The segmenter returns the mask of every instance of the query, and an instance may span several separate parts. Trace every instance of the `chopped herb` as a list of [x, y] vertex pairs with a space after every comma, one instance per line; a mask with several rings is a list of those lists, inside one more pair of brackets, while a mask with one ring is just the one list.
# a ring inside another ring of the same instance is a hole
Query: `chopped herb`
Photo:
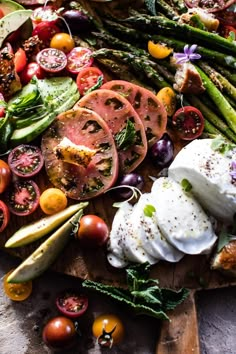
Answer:
[[211, 147], [214, 151], [218, 151], [223, 154], [226, 154], [231, 151], [235, 149], [236, 147], [236, 145], [228, 142], [221, 136], [217, 136], [217, 137], [213, 139], [211, 146]]
[[186, 299], [189, 294], [188, 290], [184, 288], [177, 291], [170, 289], [162, 288], [158, 286], [158, 280], [149, 278], [151, 264], [145, 263], [138, 265], [132, 266], [126, 269], [127, 281], [127, 289], [104, 284], [90, 280], [86, 280], [82, 283], [83, 287], [94, 290], [100, 293], [108, 296], [120, 303], [124, 304], [133, 310], [136, 315], [144, 314], [150, 316], [163, 320], [170, 320], [166, 312], [167, 311], [172, 310]]
[[190, 182], [186, 179], [184, 179], [181, 181], [181, 185], [184, 191], [186, 192], [190, 192], [192, 190], [192, 186]]
[[133, 124], [129, 118], [126, 125], [126, 126], [123, 130], [116, 134], [115, 138], [116, 142], [117, 145], [120, 150], [126, 150], [132, 146], [133, 145], [134, 145], [136, 137], [136, 132], [135, 128], [134, 123]]
[[97, 79], [97, 81], [95, 85], [94, 85], [85, 92], [85, 95], [93, 91], [94, 90], [95, 90], [101, 87], [103, 83], [103, 77], [101, 74]]
[[154, 206], [149, 204], [147, 204], [146, 206], [145, 204], [144, 211], [145, 216], [150, 217], [152, 217], [153, 213], [155, 213], [156, 210]]

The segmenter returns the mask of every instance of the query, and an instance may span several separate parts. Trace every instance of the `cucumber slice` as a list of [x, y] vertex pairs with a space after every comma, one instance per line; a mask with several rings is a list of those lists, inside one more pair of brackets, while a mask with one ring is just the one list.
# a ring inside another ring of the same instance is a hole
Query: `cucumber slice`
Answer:
[[20, 247], [33, 242], [43, 237], [51, 232], [58, 227], [70, 217], [78, 211], [85, 208], [89, 204], [85, 202], [83, 203], [78, 203], [70, 206], [60, 212], [53, 215], [47, 216], [44, 217], [27, 225], [22, 227], [13, 234], [8, 240], [5, 245], [5, 248], [11, 248]]
[[24, 261], [7, 277], [7, 282], [12, 283], [19, 283], [28, 281], [34, 279], [40, 275], [49, 268], [72, 237], [71, 234], [73, 231], [74, 226], [78, 223], [80, 219], [83, 214], [83, 210], [80, 210], [68, 220], [58, 229], [45, 241]]

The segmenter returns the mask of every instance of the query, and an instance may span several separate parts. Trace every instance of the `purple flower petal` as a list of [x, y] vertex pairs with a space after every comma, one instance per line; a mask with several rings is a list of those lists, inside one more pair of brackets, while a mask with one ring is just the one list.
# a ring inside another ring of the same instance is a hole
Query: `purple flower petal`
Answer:
[[191, 45], [191, 47], [189, 49], [190, 54], [193, 54], [197, 48], [197, 44], [195, 44]]
[[236, 181], [236, 161], [234, 161], [236, 160], [232, 161], [231, 166], [231, 170], [230, 175], [234, 181], [235, 179]]

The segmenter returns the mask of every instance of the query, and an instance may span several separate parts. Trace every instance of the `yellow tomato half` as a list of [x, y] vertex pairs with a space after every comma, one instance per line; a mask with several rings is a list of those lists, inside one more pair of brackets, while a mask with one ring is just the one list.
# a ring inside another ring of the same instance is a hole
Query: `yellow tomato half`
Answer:
[[60, 211], [65, 209], [67, 205], [67, 198], [64, 192], [57, 188], [48, 188], [41, 194], [39, 202], [40, 206], [42, 210], [45, 214], [50, 215], [54, 214]]
[[170, 55], [170, 54], [173, 50], [173, 49], [166, 46], [165, 44], [155, 43], [152, 41], [148, 41], [148, 51], [151, 56], [157, 59], [163, 59]]
[[7, 280], [8, 276], [12, 273], [13, 270], [11, 270], [4, 276], [3, 287], [5, 293], [11, 300], [16, 301], [21, 301], [25, 300], [31, 295], [32, 291], [32, 281], [25, 282], [19, 283], [8, 283]]
[[161, 103], [162, 102], [166, 110], [168, 116], [172, 116], [175, 112], [177, 103], [176, 94], [172, 88], [168, 87], [165, 87], [159, 90], [156, 96]]

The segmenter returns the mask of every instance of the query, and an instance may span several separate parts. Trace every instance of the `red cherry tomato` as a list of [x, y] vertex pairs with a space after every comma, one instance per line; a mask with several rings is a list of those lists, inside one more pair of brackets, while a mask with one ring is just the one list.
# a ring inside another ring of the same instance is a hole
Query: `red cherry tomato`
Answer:
[[10, 218], [10, 214], [8, 206], [2, 201], [0, 199], [0, 232], [4, 231], [4, 230], [7, 226], [9, 222]]
[[38, 53], [36, 59], [37, 62], [43, 70], [54, 73], [62, 71], [66, 66], [67, 64], [67, 58], [64, 52], [60, 50], [53, 48], [45, 48]]
[[91, 56], [92, 52], [90, 49], [81, 47], [76, 47], [70, 51], [67, 55], [67, 63], [66, 70], [73, 74], [78, 74], [83, 68], [92, 66], [94, 60], [95, 59]]
[[0, 19], [4, 17], [4, 13], [2, 9], [0, 9]]
[[38, 147], [32, 145], [28, 145], [22, 144], [13, 149], [10, 153], [8, 157], [8, 163], [11, 169], [14, 174], [20, 177], [24, 177], [28, 178], [33, 176], [37, 174], [41, 169], [43, 167], [44, 161], [41, 151]]
[[20, 74], [20, 78], [23, 85], [25, 85], [30, 82], [33, 77], [34, 76], [35, 76], [39, 79], [41, 79], [45, 78], [45, 73], [43, 69], [41, 68], [39, 64], [35, 62], [32, 62], [26, 65], [26, 66]]
[[88, 90], [89, 89], [93, 87], [98, 83], [98, 80], [101, 76], [102, 80], [101, 84], [102, 84], [104, 80], [104, 76], [100, 69], [99, 69], [96, 67], [86, 67], [81, 70], [77, 76], [76, 81], [79, 91], [81, 95], [84, 95]]
[[58, 21], [58, 17], [59, 18], [55, 8], [52, 6], [42, 6], [35, 9], [34, 10], [31, 16], [31, 21], [32, 19], [33, 26], [35, 26], [41, 22], [46, 21], [50, 23], [50, 24], [54, 24]]
[[58, 309], [61, 313], [67, 317], [71, 318], [75, 318], [79, 317], [85, 313], [88, 307], [88, 298], [84, 294], [80, 294], [78, 291], [74, 290], [67, 290], [58, 295], [58, 296], [56, 300], [56, 305]]
[[10, 212], [16, 215], [23, 216], [29, 215], [34, 212], [39, 205], [39, 200], [40, 192], [39, 188], [35, 182], [30, 180], [20, 180], [13, 183], [9, 189], [7, 196], [7, 200]]
[[10, 183], [11, 179], [11, 171], [9, 166], [4, 160], [0, 160], [0, 193], [4, 192]]
[[182, 107], [175, 112], [172, 118], [172, 123], [174, 127], [177, 131], [180, 138], [184, 140], [192, 140], [200, 136], [202, 133], [204, 129], [204, 118], [202, 114], [197, 108], [190, 106], [184, 106], [186, 107]]
[[37, 26], [33, 29], [32, 36], [33, 36], [37, 35], [41, 41], [42, 40], [44, 43], [48, 43], [49, 46], [49, 44], [51, 39], [55, 34], [60, 32], [60, 30], [58, 26], [47, 21], [43, 21], [36, 25]]
[[107, 225], [104, 220], [99, 217], [95, 215], [84, 215], [81, 219], [80, 221], [78, 233], [78, 237], [81, 242], [84, 246], [90, 247], [94, 247], [101, 246], [108, 240], [109, 234], [109, 230]]
[[16, 51], [14, 58], [15, 69], [17, 73], [19, 73], [26, 67], [27, 61], [26, 53], [25, 53], [24, 49], [20, 48]]
[[230, 32], [233, 32], [236, 38], [236, 28], [232, 26], [228, 25], [224, 25], [226, 26], [222, 26], [221, 31], [222, 36], [225, 36], [223, 37], [228, 38], [230, 36]]
[[63, 349], [67, 349], [71, 347], [75, 344], [76, 334], [76, 329], [74, 324], [71, 319], [61, 316], [57, 316], [59, 317], [52, 318], [45, 326], [43, 330], [43, 334], [42, 334], [44, 342], [50, 347], [53, 349], [57, 350], [58, 349], [62, 350]]

